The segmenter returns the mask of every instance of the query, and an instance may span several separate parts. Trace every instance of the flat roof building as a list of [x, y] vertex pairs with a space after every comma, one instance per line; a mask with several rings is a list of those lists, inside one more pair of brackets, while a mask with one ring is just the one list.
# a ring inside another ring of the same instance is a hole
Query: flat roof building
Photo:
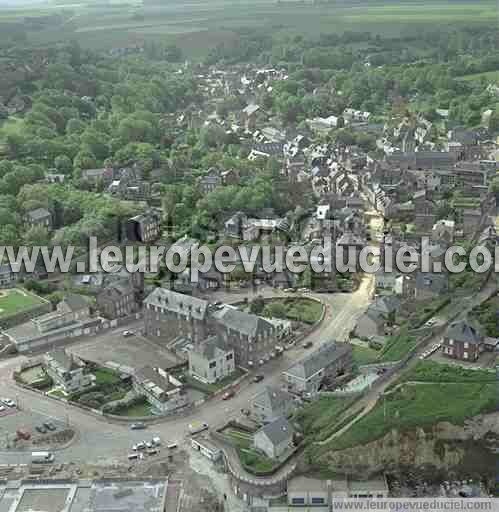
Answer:
[[5, 512], [30, 512], [34, 510], [38, 512], [104, 512], [111, 511], [158, 512], [171, 512], [166, 510], [166, 500], [168, 485], [168, 481], [159, 479], [143, 480], [126, 480], [118, 479], [73, 481], [75, 480], [28, 480], [0, 482], [0, 511]]

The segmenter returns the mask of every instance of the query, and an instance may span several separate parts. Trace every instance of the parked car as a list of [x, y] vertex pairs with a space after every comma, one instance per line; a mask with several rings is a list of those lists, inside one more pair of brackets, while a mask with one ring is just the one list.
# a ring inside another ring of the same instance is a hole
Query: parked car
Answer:
[[155, 446], [160, 446], [161, 444], [161, 438], [159, 437], [153, 437], [151, 441], [154, 447]]
[[313, 342], [312, 341], [308, 341], [304, 343], [303, 346], [304, 349], [307, 349], [313, 346]]
[[0, 402], [6, 405], [7, 406], [12, 408], [16, 406], [16, 403], [12, 400], [8, 398], [2, 398], [1, 397]]
[[37, 425], [35, 428], [37, 432], [41, 433], [39, 434], [43, 434], [47, 433], [47, 429], [43, 426], [41, 425]]
[[0, 412], [2, 412], [6, 410], [6, 407], [1, 405], [0, 406]]
[[253, 379], [254, 382], [257, 383], [262, 381], [263, 379], [264, 381], [264, 375], [260, 374], [257, 374]]
[[234, 390], [227, 390], [222, 397], [222, 400], [229, 400], [231, 398], [235, 396], [235, 394]]
[[146, 448], [146, 443], [143, 441], [140, 442], [132, 446], [133, 451], [138, 451], [145, 450]]
[[144, 423], [140, 422], [136, 423], [134, 423], [130, 425], [130, 429], [133, 430], [141, 430], [146, 428], [146, 426]]
[[133, 336], [134, 334], [134, 332], [130, 330], [127, 330], [123, 331], [123, 336], [126, 337]]
[[57, 428], [54, 424], [53, 422], [49, 421], [43, 423], [43, 426], [50, 431], [55, 431]]

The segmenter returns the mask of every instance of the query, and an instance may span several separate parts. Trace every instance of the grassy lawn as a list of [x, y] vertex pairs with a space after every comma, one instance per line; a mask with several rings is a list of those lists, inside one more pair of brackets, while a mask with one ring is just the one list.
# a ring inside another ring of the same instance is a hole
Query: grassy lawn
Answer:
[[120, 374], [113, 370], [105, 368], [100, 368], [92, 372], [96, 379], [95, 384], [98, 385], [116, 385], [121, 383]]
[[230, 428], [223, 433], [228, 437], [230, 442], [235, 446], [240, 449], [250, 449], [252, 445], [253, 441], [253, 434], [249, 433], [236, 429]]
[[327, 439], [336, 429], [338, 419], [342, 412], [352, 405], [354, 401], [352, 398], [334, 397], [323, 397], [318, 400], [311, 403], [298, 411], [295, 418], [300, 424], [305, 435], [308, 441], [317, 441]]
[[[266, 308], [261, 315], [266, 316], [272, 316], [271, 311], [274, 311], [274, 316], [280, 318], [284, 318], [309, 324], [313, 324], [319, 320], [322, 312], [322, 304], [313, 300], [303, 297], [290, 298], [280, 299], [279, 298], [266, 302]], [[275, 309], [272, 310], [272, 305], [275, 305]], [[278, 304], [282, 308], [277, 308]], [[282, 314], [279, 310], [282, 309]]]
[[440, 421], [448, 421], [457, 425], [462, 425], [465, 419], [469, 418], [481, 413], [496, 411], [497, 394], [496, 383], [456, 383], [442, 383], [433, 385], [427, 384], [406, 385], [387, 395], [384, 401], [380, 401], [373, 410], [361, 419], [339, 438], [333, 440], [325, 446], [317, 446], [311, 447], [312, 451], [332, 449], [337, 450], [368, 443], [382, 437], [393, 428], [404, 430], [419, 427], [429, 427]]
[[401, 381], [433, 382], [446, 383], [486, 383], [497, 382], [496, 371], [478, 370], [467, 369], [459, 366], [439, 363], [432, 361], [418, 361], [417, 365], [412, 369], [405, 372], [401, 375]]
[[382, 350], [378, 360], [381, 362], [398, 361], [408, 354], [417, 344], [417, 337], [411, 336], [402, 331], [398, 336], [391, 336], [387, 343]]
[[21, 289], [11, 289], [9, 290], [2, 290], [0, 294], [0, 318], [4, 318], [20, 312], [22, 311], [31, 309], [45, 302], [39, 297], [31, 293]]
[[276, 465], [276, 462], [269, 458], [253, 450], [241, 449], [237, 451], [239, 451], [239, 456], [242, 464], [248, 471], [253, 472], [260, 472], [262, 473], [271, 472]]
[[286, 299], [285, 303], [287, 307], [287, 314], [288, 318], [312, 324], [319, 320], [322, 312], [322, 304], [312, 300], [297, 298], [295, 299]]
[[379, 355], [379, 351], [376, 350], [369, 347], [365, 347], [357, 345], [352, 344], [353, 356], [353, 361], [358, 365], [363, 365], [375, 362]]
[[134, 404], [128, 407], [120, 409], [112, 413], [119, 416], [134, 417], [143, 417], [151, 415], [151, 407], [148, 402], [144, 399], [143, 401]]

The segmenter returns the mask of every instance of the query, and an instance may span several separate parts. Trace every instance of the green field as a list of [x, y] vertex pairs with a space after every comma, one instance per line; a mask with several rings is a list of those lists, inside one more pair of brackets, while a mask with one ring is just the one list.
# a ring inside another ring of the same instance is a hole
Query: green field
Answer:
[[[413, 381], [396, 386], [381, 399], [372, 411], [358, 421], [344, 434], [328, 443], [327, 448], [337, 450], [368, 443], [382, 437], [392, 429], [406, 430], [418, 427], [428, 428], [438, 422], [447, 421], [456, 425], [462, 425], [465, 419], [484, 413], [495, 412], [497, 405], [497, 384], [494, 380], [494, 374], [489, 372], [468, 370], [448, 365], [440, 365], [430, 362], [425, 362], [403, 375], [402, 381]], [[318, 450], [318, 446], [310, 449]]]
[[404, 332], [402, 332], [395, 336], [391, 336], [386, 344], [381, 351], [378, 360], [382, 362], [391, 362], [400, 360], [416, 347], [418, 341], [416, 337], [410, 336]]
[[372, 363], [377, 360], [380, 352], [369, 347], [364, 347], [356, 345], [352, 345], [352, 349], [353, 361], [358, 365], [363, 365]]
[[335, 3], [330, 5], [295, 2], [278, 3], [274, 0], [258, 0], [251, 3], [225, 0], [199, 1], [186, 3], [174, 2], [164, 5], [149, 5], [145, 7], [135, 4], [124, 6], [81, 4], [67, 5], [64, 9], [38, 7], [27, 10], [0, 9], [0, 22], [17, 22], [21, 17], [54, 14], [62, 14], [62, 19], [57, 26], [52, 26], [29, 33], [29, 40], [40, 44], [65, 39], [74, 39], [84, 46], [92, 48], [107, 48], [155, 40], [165, 40], [176, 44], [190, 57], [200, 56], [219, 43], [229, 43], [237, 37], [238, 30], [242, 27], [268, 28], [275, 37], [291, 33], [310, 35], [325, 33], [351, 31], [364, 31], [395, 36], [412, 31], [416, 33], [433, 25], [446, 31], [457, 24], [492, 24], [497, 17], [497, 4], [490, 0], [478, 0], [471, 5], [463, 2], [450, 3], [444, 2], [431, 3], [425, 1], [401, 3], [387, 0], [382, 3], [351, 6], [347, 3]]
[[495, 71], [493, 71], [468, 75], [466, 75], [459, 78], [462, 80], [471, 81], [484, 79], [489, 82], [493, 82], [499, 84], [499, 70]]
[[336, 429], [338, 420], [342, 413], [355, 402], [352, 398], [334, 397], [321, 397], [320, 399], [311, 403], [298, 411], [295, 418], [301, 426], [303, 431], [306, 436], [308, 441], [320, 441], [328, 438]]
[[31, 309], [45, 302], [39, 297], [23, 290], [19, 289], [11, 289], [9, 290], [2, 290], [0, 293], [0, 318], [5, 318], [22, 311]]

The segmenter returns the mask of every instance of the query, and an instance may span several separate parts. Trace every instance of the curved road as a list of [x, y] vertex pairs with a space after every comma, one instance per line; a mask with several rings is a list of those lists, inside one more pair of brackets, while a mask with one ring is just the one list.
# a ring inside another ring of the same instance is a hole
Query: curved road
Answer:
[[[55, 460], [59, 463], [68, 462], [101, 464], [106, 465], [125, 461], [133, 443], [159, 434], [163, 441], [176, 441], [180, 443], [188, 437], [188, 424], [195, 419], [208, 422], [212, 427], [223, 425], [229, 418], [238, 416], [242, 408], [247, 408], [252, 397], [268, 384], [281, 385], [280, 373], [308, 352], [300, 346], [285, 352], [283, 356], [267, 363], [263, 369], [265, 379], [257, 384], [247, 380], [242, 382], [235, 397], [227, 402], [218, 397], [207, 402], [188, 415], [172, 418], [151, 426], [145, 431], [130, 431], [128, 424], [115, 424], [76, 408], [18, 387], [12, 381], [12, 372], [26, 359], [22, 356], [0, 362], [0, 396], [17, 397], [23, 410], [30, 411], [68, 422], [78, 429], [80, 435], [70, 446], [57, 452]], [[349, 294], [309, 294], [322, 300], [326, 306], [326, 310], [323, 322], [307, 339], [313, 342], [315, 347], [332, 339], [346, 340], [357, 319], [367, 308], [372, 285], [372, 275], [364, 279], [356, 292]], [[0, 453], [1, 463], [14, 464], [30, 462], [30, 452], [9, 451]], [[237, 295], [231, 294], [225, 300], [238, 301]]]

